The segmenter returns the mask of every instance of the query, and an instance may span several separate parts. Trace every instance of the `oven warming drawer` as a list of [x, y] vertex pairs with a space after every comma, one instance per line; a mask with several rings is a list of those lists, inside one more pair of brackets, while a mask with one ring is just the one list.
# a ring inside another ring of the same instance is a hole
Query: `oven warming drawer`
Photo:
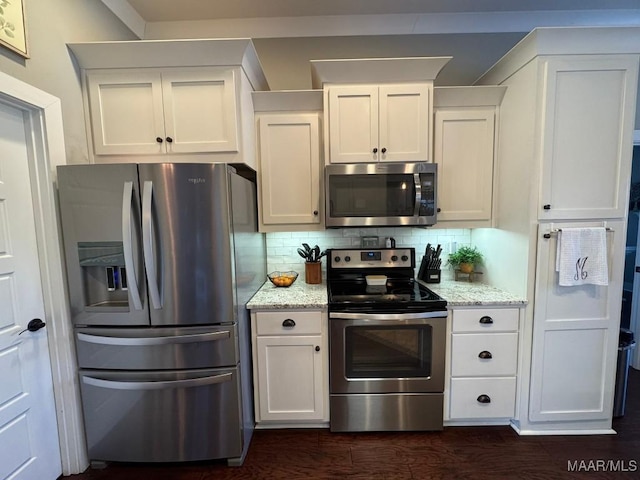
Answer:
[[443, 430], [443, 393], [419, 394], [388, 394], [331, 394], [330, 399], [330, 410], [331, 414], [330, 431], [335, 432], [384, 431], [430, 431]]

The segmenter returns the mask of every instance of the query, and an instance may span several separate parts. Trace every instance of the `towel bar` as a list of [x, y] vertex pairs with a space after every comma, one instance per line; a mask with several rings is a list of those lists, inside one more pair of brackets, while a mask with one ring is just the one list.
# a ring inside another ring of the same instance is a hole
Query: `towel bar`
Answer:
[[[543, 234], [543, 238], [547, 239], [551, 238], [551, 235], [556, 234], [562, 231], [561, 227], [560, 229], [554, 229], [550, 230], [550, 232]], [[609, 227], [605, 227], [606, 232], [611, 232], [615, 231], [613, 229]]]

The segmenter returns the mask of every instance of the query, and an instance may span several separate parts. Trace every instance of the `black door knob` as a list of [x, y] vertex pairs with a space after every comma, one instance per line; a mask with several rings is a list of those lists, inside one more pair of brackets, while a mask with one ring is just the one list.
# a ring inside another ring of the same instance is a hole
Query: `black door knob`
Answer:
[[166, 137], [166, 141], [169, 143], [172, 143], [173, 142], [173, 138], [171, 137]]
[[162, 143], [163, 141], [164, 140], [160, 137], [156, 137], [156, 142], [158, 143]]
[[373, 152], [375, 155], [378, 151], [378, 149], [377, 148], [373, 148]]
[[36, 318], [31, 320], [28, 324], [26, 329], [20, 332], [19, 335], [23, 333], [28, 330], [28, 331], [33, 332], [37, 331], [46, 326], [45, 322], [38, 318]]
[[543, 204], [543, 209], [545, 210], [549, 210], [551, 209], [551, 205], [549, 204], [545, 204], [544, 206]]
[[320, 350], [320, 346], [316, 346], [315, 349], [316, 352], [319, 352]]
[[386, 153], [387, 149], [383, 147], [381, 150], [381, 151], [383, 154]]

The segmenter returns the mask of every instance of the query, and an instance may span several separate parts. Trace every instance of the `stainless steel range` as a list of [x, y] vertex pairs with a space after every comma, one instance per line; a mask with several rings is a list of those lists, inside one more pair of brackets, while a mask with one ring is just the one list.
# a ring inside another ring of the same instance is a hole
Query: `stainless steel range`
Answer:
[[410, 431], [441, 430], [443, 426], [443, 402], [446, 330], [446, 301], [414, 280], [415, 252], [414, 248], [382, 249], [333, 249], [328, 251], [328, 271], [330, 350], [330, 431]]

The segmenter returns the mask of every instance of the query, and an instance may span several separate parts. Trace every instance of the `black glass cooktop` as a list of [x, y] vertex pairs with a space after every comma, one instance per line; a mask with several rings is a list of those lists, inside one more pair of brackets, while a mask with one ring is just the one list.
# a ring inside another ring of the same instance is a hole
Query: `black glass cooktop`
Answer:
[[423, 285], [412, 279], [388, 279], [385, 286], [368, 286], [364, 279], [358, 280], [330, 282], [328, 287], [329, 297], [329, 304], [332, 309], [350, 309], [356, 307], [370, 308], [374, 310], [381, 309], [414, 307], [423, 311], [432, 311], [446, 309], [446, 301]]

